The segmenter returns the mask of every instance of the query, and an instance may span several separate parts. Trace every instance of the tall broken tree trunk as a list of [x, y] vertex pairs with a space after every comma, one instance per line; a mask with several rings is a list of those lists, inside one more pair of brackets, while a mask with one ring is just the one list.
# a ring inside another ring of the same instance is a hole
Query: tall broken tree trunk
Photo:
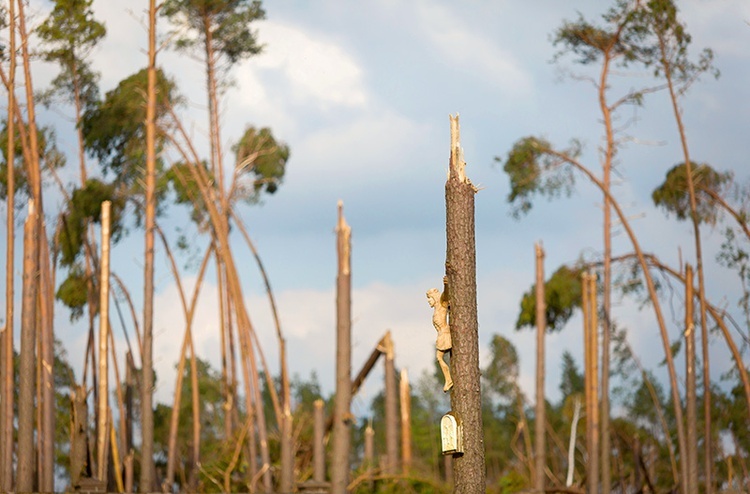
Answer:
[[544, 275], [544, 251], [540, 242], [535, 245], [536, 269], [536, 326], [537, 330], [536, 377], [535, 439], [535, 456], [534, 487], [536, 491], [543, 492], [545, 483], [545, 466], [546, 462], [545, 443], [546, 408], [544, 388], [545, 382], [545, 348], [546, 314]]
[[462, 423], [464, 455], [454, 457], [454, 474], [455, 482], [454, 493], [483, 493], [486, 489], [486, 481], [481, 404], [477, 310], [476, 279], [476, 262], [474, 196], [477, 190], [465, 175], [465, 164], [460, 146], [460, 133], [458, 116], [451, 117], [451, 142], [449, 176], [445, 186], [446, 208], [446, 237], [447, 241], [446, 268], [450, 290], [450, 327], [452, 346], [450, 365], [454, 386], [451, 393], [451, 404], [453, 411]]
[[599, 409], [598, 392], [598, 354], [596, 290], [596, 275], [584, 273], [582, 277], [582, 289], [584, 321], [584, 344], [585, 366], [584, 376], [585, 384], [586, 436], [587, 453], [586, 470], [586, 478], [587, 492], [594, 494], [598, 493], [599, 475], [599, 467], [598, 463], [599, 457], [599, 428], [598, 413]]
[[322, 399], [317, 399], [314, 403], [314, 424], [313, 447], [313, 480], [317, 482], [321, 482], [325, 481], [325, 454], [324, 437], [325, 433], [324, 429], [325, 425], [324, 408], [324, 403]]
[[350, 410], [351, 396], [351, 257], [351, 229], [344, 219], [343, 212], [343, 204], [339, 200], [338, 209], [337, 240], [338, 270], [336, 292], [336, 306], [337, 334], [336, 343], [336, 392], [334, 408], [333, 438], [331, 476], [331, 494], [342, 494], [346, 492], [349, 478], [349, 461], [351, 426], [351, 414]]
[[155, 120], [156, 110], [156, 0], [149, 0], [149, 26], [148, 45], [146, 133], [145, 213], [144, 292], [143, 339], [141, 397], [141, 433], [142, 437], [140, 487], [140, 492], [152, 492], [156, 486], [155, 482], [153, 461], [154, 445], [153, 389], [154, 385], [153, 360], [153, 307], [154, 285], [154, 236], [156, 205], [155, 182], [156, 156], [156, 124]]
[[386, 454], [385, 473], [389, 475], [393, 475], [397, 474], [398, 464], [398, 439], [399, 435], [398, 426], [398, 396], [395, 363], [394, 347], [390, 331], [388, 331], [383, 339], [383, 343], [385, 359], [384, 363], [385, 371], [385, 426]]
[[693, 301], [694, 297], [693, 274], [692, 266], [688, 264], [686, 268], [685, 283], [685, 326], [684, 335], [685, 339], [686, 387], [686, 424], [688, 483], [685, 490], [686, 494], [698, 494], [699, 488], [698, 480], [699, 476], [698, 467], [697, 417], [696, 376], [696, 341], [694, 321], [694, 308]]
[[408, 475], [411, 467], [412, 459], [411, 422], [411, 395], [408, 377], [408, 373], [406, 369], [402, 369], [400, 376], [400, 395], [401, 417], [401, 433], [402, 455], [402, 466], [404, 475]]
[[18, 424], [18, 450], [16, 480], [16, 491], [21, 492], [30, 492], [34, 490], [34, 426], [35, 406], [34, 401], [35, 389], [36, 305], [38, 278], [38, 259], [36, 255], [38, 246], [38, 221], [34, 200], [29, 200], [29, 213], [24, 226], [24, 248], [20, 360], [19, 369]]
[[110, 212], [111, 204], [108, 200], [101, 204], [101, 241], [100, 282], [99, 321], [100, 325], [99, 338], [99, 388], [97, 410], [98, 425], [97, 430], [97, 479], [107, 482], [107, 472], [108, 456], [107, 445], [109, 408], [108, 379], [108, 367], [109, 299], [110, 234]]

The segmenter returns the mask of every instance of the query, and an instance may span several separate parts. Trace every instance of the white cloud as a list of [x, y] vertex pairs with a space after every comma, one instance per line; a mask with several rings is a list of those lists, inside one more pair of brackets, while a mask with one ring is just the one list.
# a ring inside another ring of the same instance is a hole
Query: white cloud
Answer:
[[532, 82], [531, 77], [519, 64], [510, 53], [498, 46], [495, 42], [461, 21], [460, 17], [447, 8], [434, 3], [422, 1], [416, 5], [417, 22], [422, 32], [449, 63], [468, 72], [487, 77], [511, 94], [529, 94]]

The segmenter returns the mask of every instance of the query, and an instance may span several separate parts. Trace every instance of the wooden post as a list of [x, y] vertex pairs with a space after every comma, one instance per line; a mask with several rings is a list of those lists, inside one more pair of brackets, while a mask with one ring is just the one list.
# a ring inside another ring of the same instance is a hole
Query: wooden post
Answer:
[[457, 414], [462, 424], [464, 455], [454, 457], [455, 493], [483, 493], [486, 489], [486, 480], [480, 382], [476, 281], [476, 260], [474, 198], [477, 189], [465, 175], [465, 163], [460, 146], [460, 133], [458, 117], [451, 117], [451, 141], [449, 175], [445, 186], [446, 208], [446, 272], [450, 288], [449, 315], [452, 346], [450, 365], [454, 386], [451, 392], [452, 411]]
[[687, 264], [685, 280], [685, 327], [684, 334], [685, 338], [686, 386], [686, 417], [687, 425], [686, 429], [687, 443], [688, 484], [684, 490], [688, 494], [698, 494], [698, 480], [697, 421], [697, 403], [696, 390], [697, 386], [696, 371], [696, 341], [694, 321], [694, 303], [693, 270], [691, 265]]
[[38, 259], [37, 255], [38, 243], [37, 214], [34, 201], [30, 199], [28, 216], [24, 225], [24, 249], [23, 272], [22, 305], [21, 338], [19, 373], [18, 420], [18, 447], [16, 492], [30, 492], [34, 490], [34, 425], [35, 407], [34, 403], [35, 387], [36, 308], [38, 277]]
[[338, 206], [337, 243], [338, 269], [336, 293], [337, 323], [336, 368], [336, 392], [334, 410], [331, 486], [331, 494], [342, 494], [346, 492], [349, 479], [349, 462], [351, 426], [351, 296], [351, 229], [347, 224], [343, 215], [343, 203], [339, 201]]
[[537, 338], [536, 369], [536, 399], [535, 422], [535, 456], [534, 487], [537, 492], [543, 492], [545, 484], [545, 466], [546, 462], [545, 445], [545, 435], [546, 413], [544, 386], [545, 382], [545, 343], [546, 321], [546, 309], [544, 275], [544, 251], [540, 241], [535, 246], [536, 268], [536, 318]]
[[398, 426], [398, 395], [396, 377], [394, 351], [394, 347], [390, 331], [388, 331], [383, 339], [385, 359], [385, 410], [386, 458], [385, 473], [389, 475], [396, 475], [398, 467], [398, 439], [399, 435]]
[[406, 369], [402, 369], [400, 375], [400, 394], [401, 416], [401, 432], [402, 454], [402, 466], [404, 475], [408, 475], [411, 467], [412, 459], [411, 421], [411, 400], [410, 387], [408, 377], [408, 373]]
[[109, 407], [108, 394], [108, 346], [109, 330], [108, 326], [110, 253], [110, 215], [111, 205], [110, 201], [104, 201], [101, 206], [101, 253], [100, 270], [99, 335], [99, 380], [98, 384], [99, 390], [98, 396], [97, 459], [97, 478], [102, 481], [107, 481], [107, 469], [108, 457], [107, 444]]

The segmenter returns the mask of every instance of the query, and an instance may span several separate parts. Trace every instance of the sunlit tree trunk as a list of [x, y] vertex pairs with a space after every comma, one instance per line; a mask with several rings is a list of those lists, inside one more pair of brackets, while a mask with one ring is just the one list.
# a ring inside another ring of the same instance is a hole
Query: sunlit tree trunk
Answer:
[[0, 384], [2, 391], [2, 397], [0, 413], [0, 491], [7, 492], [11, 491], [13, 486], [14, 414], [14, 368], [13, 364], [14, 348], [14, 280], [15, 204], [15, 175], [14, 171], [15, 155], [15, 82], [16, 60], [15, 15], [15, 2], [11, 0], [9, 4], [9, 54], [10, 64], [8, 80], [8, 113], [6, 127], [8, 145], [6, 153], [7, 160], [6, 237], [6, 299], [5, 330], [2, 337], [2, 355], [0, 359]]
[[408, 377], [408, 373], [406, 369], [402, 369], [400, 376], [400, 396], [401, 418], [401, 433], [402, 455], [402, 467], [405, 476], [410, 472], [412, 461], [411, 412], [411, 392]]
[[535, 245], [536, 269], [536, 312], [535, 316], [537, 332], [536, 349], [536, 398], [535, 421], [535, 456], [534, 487], [536, 491], [543, 492], [545, 484], [545, 469], [546, 463], [545, 438], [546, 407], [544, 390], [545, 382], [545, 343], [546, 321], [546, 307], [544, 277], [544, 251], [540, 242]]
[[350, 410], [351, 396], [351, 242], [351, 229], [344, 219], [343, 212], [343, 206], [340, 201], [338, 207], [337, 242], [338, 270], [336, 288], [336, 318], [337, 322], [336, 359], [336, 394], [334, 408], [333, 437], [331, 475], [331, 494], [342, 494], [346, 492], [349, 478], [349, 458], [351, 434], [351, 414]]
[[324, 442], [325, 428], [324, 403], [322, 399], [317, 399], [314, 403], [314, 424], [313, 447], [313, 480], [317, 482], [321, 482], [325, 481], [325, 447]]
[[586, 397], [586, 425], [587, 447], [586, 478], [587, 492], [594, 494], [599, 493], [599, 426], [598, 413], [599, 409], [598, 390], [598, 330], [596, 280], [596, 275], [584, 273], [582, 279], [584, 326], [585, 379]]
[[451, 141], [449, 175], [445, 187], [446, 209], [446, 272], [450, 288], [449, 315], [452, 344], [450, 364], [454, 386], [451, 392], [451, 407], [462, 422], [464, 454], [453, 458], [455, 484], [454, 493], [478, 493], [486, 491], [486, 481], [481, 404], [476, 286], [476, 262], [474, 196], [477, 190], [465, 176], [465, 164], [460, 146], [460, 133], [458, 117], [451, 117]]
[[102, 481], [107, 482], [108, 453], [106, 448], [108, 432], [109, 404], [108, 379], [109, 370], [108, 361], [109, 355], [108, 351], [109, 331], [109, 272], [110, 250], [110, 201], [104, 201], [101, 207], [101, 231], [102, 251], [100, 265], [100, 283], [99, 320], [100, 324], [99, 339], [99, 395], [97, 419], [97, 478]]
[[686, 267], [685, 280], [685, 328], [684, 332], [685, 340], [686, 386], [686, 417], [688, 482], [686, 490], [687, 494], [698, 494], [698, 480], [699, 476], [698, 469], [697, 434], [697, 419], [696, 415], [697, 409], [696, 386], [696, 366], [695, 329], [693, 321], [693, 271], [689, 263]]
[[154, 385], [153, 366], [153, 307], [154, 285], [154, 232], [156, 205], [155, 186], [156, 146], [155, 142], [156, 78], [156, 0], [149, 0], [149, 28], [147, 109], [146, 122], [146, 166], [145, 189], [145, 243], [144, 266], [144, 299], [141, 407], [142, 438], [140, 488], [141, 492], [150, 492], [154, 490], [155, 482], [153, 462], [154, 446], [153, 389]]
[[37, 268], [38, 220], [34, 200], [29, 200], [29, 213], [24, 226], [24, 249], [21, 336], [19, 374], [18, 417], [18, 449], [16, 477], [16, 491], [21, 492], [30, 492], [34, 490], [34, 424], [35, 408], [34, 401], [35, 387], [36, 307], [38, 272]]

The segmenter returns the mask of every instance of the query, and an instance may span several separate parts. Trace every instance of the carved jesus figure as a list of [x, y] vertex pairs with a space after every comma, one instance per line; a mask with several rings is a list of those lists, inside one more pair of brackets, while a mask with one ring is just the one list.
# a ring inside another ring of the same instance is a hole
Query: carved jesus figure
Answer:
[[429, 305], [434, 309], [432, 321], [437, 333], [436, 349], [437, 349], [436, 357], [444, 376], [445, 382], [443, 389], [447, 393], [453, 386], [453, 382], [450, 373], [449, 367], [443, 358], [445, 354], [451, 351], [452, 347], [450, 328], [448, 322], [449, 301], [448, 282], [447, 276], [443, 278], [444, 288], [442, 294], [435, 288], [430, 289], [426, 293]]

